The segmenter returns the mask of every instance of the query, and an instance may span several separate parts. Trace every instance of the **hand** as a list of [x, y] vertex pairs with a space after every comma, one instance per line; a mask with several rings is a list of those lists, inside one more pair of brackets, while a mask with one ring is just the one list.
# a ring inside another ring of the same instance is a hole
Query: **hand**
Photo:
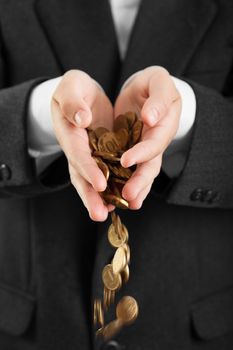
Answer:
[[181, 98], [168, 72], [164, 68], [157, 66], [149, 67], [135, 74], [122, 89], [115, 103], [114, 112], [115, 117], [120, 114], [129, 111], [135, 111], [141, 118], [144, 123], [141, 142], [137, 144], [122, 155], [121, 162], [122, 166], [127, 167], [137, 164], [136, 170], [132, 176], [125, 185], [122, 192], [123, 196], [129, 203], [130, 209], [139, 209], [150, 190], [153, 182], [160, 172], [162, 161], [162, 157], [164, 152], [174, 137], [178, 129], [181, 110]]
[[85, 128], [89, 126], [95, 129], [100, 125], [112, 130], [113, 118], [113, 109], [111, 103], [99, 85], [87, 74], [78, 70], [71, 70], [64, 75], [53, 96], [51, 105], [53, 125], [56, 137], [67, 157], [71, 182], [77, 191], [88, 211], [91, 218], [96, 221], [103, 221], [107, 218], [108, 212], [115, 208], [110, 205], [105, 206], [98, 192], [104, 191], [107, 185], [105, 177], [91, 156], [87, 132]]

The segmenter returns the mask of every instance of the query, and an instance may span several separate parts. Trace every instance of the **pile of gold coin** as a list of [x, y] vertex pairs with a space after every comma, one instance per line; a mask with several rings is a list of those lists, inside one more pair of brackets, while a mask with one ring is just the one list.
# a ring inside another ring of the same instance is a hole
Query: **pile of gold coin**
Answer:
[[120, 165], [120, 158], [124, 152], [135, 145], [140, 140], [142, 131], [143, 124], [141, 120], [139, 120], [136, 114], [131, 112], [129, 112], [123, 115], [119, 115], [114, 121], [113, 132], [103, 127], [99, 127], [94, 130], [88, 129], [89, 144], [92, 151], [92, 156], [95, 160], [102, 171], [107, 181], [107, 187], [105, 191], [100, 193], [104, 201], [113, 205], [121, 209], [128, 209], [128, 202], [122, 198], [121, 192], [123, 187], [132, 174], [136, 167], [125, 168]]
[[[100, 193], [105, 203], [113, 204], [116, 208], [125, 209], [129, 207], [128, 203], [122, 196], [122, 188], [130, 177], [135, 169], [135, 167], [123, 168], [120, 163], [120, 158], [124, 152], [135, 145], [140, 140], [143, 126], [142, 122], [138, 118], [136, 114], [132, 112], [128, 112], [123, 115], [119, 115], [114, 121], [113, 132], [103, 127], [100, 127], [94, 130], [88, 130], [89, 143], [91, 148], [93, 157], [102, 171], [107, 181], [107, 187], [105, 191]], [[94, 304], [94, 323], [98, 328], [95, 334], [104, 337], [106, 340], [111, 338], [121, 330], [123, 326], [131, 324], [137, 318], [138, 312], [138, 305], [135, 299], [130, 296], [123, 297], [118, 303], [116, 307], [116, 319], [105, 325], [104, 320], [104, 314], [115, 301], [116, 292], [129, 280], [130, 248], [128, 243], [129, 237], [128, 231], [126, 227], [121, 221], [120, 217], [113, 211], [111, 215], [112, 222], [108, 230], [108, 240], [112, 247], [116, 249], [112, 259], [104, 268], [102, 272], [103, 290], [103, 300], [95, 299]]]

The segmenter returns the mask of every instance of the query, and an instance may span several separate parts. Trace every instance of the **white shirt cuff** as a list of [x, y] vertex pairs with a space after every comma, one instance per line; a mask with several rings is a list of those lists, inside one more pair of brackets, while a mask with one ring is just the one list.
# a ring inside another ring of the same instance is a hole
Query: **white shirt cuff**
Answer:
[[178, 130], [173, 140], [165, 152], [163, 158], [163, 162], [162, 167], [165, 172], [169, 177], [173, 178], [178, 176], [183, 169], [186, 161], [189, 148], [191, 140], [192, 130], [195, 119], [196, 113], [196, 98], [193, 90], [190, 85], [183, 81], [177, 78], [172, 77], [174, 83], [177, 89], [181, 96], [182, 103], [182, 107], [179, 126]]
[[28, 150], [30, 155], [35, 158], [37, 171], [38, 175], [54, 160], [61, 155], [61, 148], [56, 139], [55, 134], [53, 130], [51, 114], [51, 101], [53, 94], [56, 89], [62, 78], [63, 77], [59, 77], [44, 82], [35, 87], [32, 92], [30, 96], [28, 110]]

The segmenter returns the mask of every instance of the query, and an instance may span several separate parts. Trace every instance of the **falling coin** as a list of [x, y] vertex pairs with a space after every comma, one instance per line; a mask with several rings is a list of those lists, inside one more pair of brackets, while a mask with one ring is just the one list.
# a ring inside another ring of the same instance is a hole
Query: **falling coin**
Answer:
[[102, 279], [104, 284], [107, 289], [112, 291], [117, 290], [121, 287], [122, 283], [121, 275], [119, 273], [115, 273], [113, 272], [113, 268], [111, 264], [109, 264], [105, 266], [102, 272]]
[[120, 247], [116, 250], [115, 254], [113, 258], [112, 265], [113, 273], [115, 274], [119, 274], [125, 267], [127, 263], [126, 255], [126, 251], [125, 248], [121, 247]]
[[108, 239], [110, 243], [113, 247], [117, 248], [121, 246], [128, 241], [128, 231], [123, 229], [122, 232], [121, 236], [119, 236], [113, 224], [111, 224], [108, 230]]
[[125, 270], [122, 270], [121, 274], [122, 278], [122, 282], [125, 284], [128, 282], [130, 274], [129, 267], [127, 264], [125, 268], [123, 269]]
[[103, 332], [104, 333], [102, 333], [106, 341], [114, 337], [121, 329], [123, 325], [123, 324], [122, 320], [118, 319], [117, 319], [113, 321], [112, 321], [104, 327]]
[[103, 197], [106, 202], [115, 206], [118, 208], [123, 209], [128, 209], [129, 205], [129, 203], [125, 200], [122, 198], [120, 198], [114, 195], [110, 194], [104, 194], [103, 192]]
[[135, 321], [138, 316], [138, 314], [139, 310], [137, 301], [132, 297], [130, 296], [126, 296], [122, 298], [117, 305], [116, 310], [116, 314], [118, 319], [122, 320], [123, 323], [127, 325]]

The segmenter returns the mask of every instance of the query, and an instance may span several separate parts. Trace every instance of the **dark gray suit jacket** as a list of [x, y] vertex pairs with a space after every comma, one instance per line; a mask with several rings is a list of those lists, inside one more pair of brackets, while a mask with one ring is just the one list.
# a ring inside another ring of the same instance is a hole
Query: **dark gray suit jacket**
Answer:
[[[84, 0], [0, 0], [0, 238], [0, 350], [66, 350], [88, 350], [93, 348], [112, 349], [161, 349], [166, 350], [177, 349], [224, 350], [233, 348], [233, 111], [233, 4], [228, 0], [143, 0], [124, 63], [120, 63], [115, 33], [107, 0], [98, 1]], [[77, 194], [70, 184], [65, 157], [58, 158], [38, 179], [33, 160], [28, 155], [26, 119], [28, 98], [33, 87], [42, 81], [57, 76], [70, 69], [83, 69], [99, 82], [113, 101], [125, 79], [136, 71], [151, 65], [162, 65], [172, 74], [188, 81], [194, 89], [197, 101], [197, 115], [188, 157], [182, 173], [177, 179], [170, 180], [161, 175], [155, 181], [150, 194], [140, 210], [119, 212], [123, 221], [129, 229], [132, 257], [130, 281], [117, 296], [130, 294], [140, 303], [140, 315], [135, 325], [123, 330], [113, 343], [103, 344], [94, 339], [92, 327], [92, 298], [102, 294], [101, 269], [112, 257], [113, 251], [107, 243], [106, 232], [109, 222], [101, 223], [91, 222]]]

